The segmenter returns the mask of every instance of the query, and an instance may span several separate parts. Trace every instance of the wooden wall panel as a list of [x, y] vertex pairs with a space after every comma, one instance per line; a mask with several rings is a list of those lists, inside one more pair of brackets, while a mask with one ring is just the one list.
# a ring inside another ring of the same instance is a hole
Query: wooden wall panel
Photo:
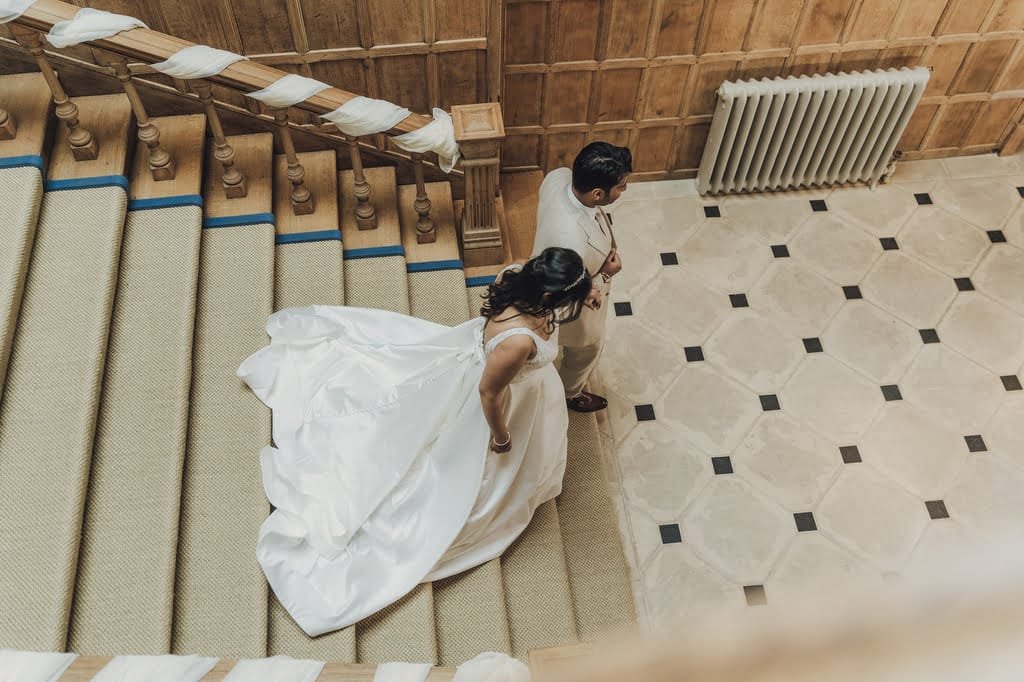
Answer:
[[485, 55], [480, 51], [443, 52], [437, 56], [439, 66], [440, 102], [441, 109], [450, 110], [453, 105], [471, 104], [486, 101], [486, 91], [479, 88], [487, 80], [483, 71], [486, 66]]
[[333, 48], [357, 47], [361, 44], [356, 6], [356, 0], [300, 0], [301, 19], [309, 50], [321, 50]]
[[434, 4], [436, 17], [434, 21], [437, 40], [451, 40], [471, 38], [486, 35], [487, 6], [483, 3], [466, 2], [465, 0], [433, 0]]
[[427, 58], [422, 55], [406, 55], [381, 58], [376, 61], [378, 78], [379, 97], [416, 111], [429, 112], [431, 108], [427, 88], [423, 86], [427, 81]]
[[373, 0], [365, 4], [369, 11], [369, 22], [372, 27], [373, 45], [381, 45], [425, 42], [424, 0]]
[[288, 26], [289, 18], [285, 0], [232, 0], [231, 5], [241, 41], [242, 53], [247, 54], [264, 54], [296, 51], [294, 36], [290, 32], [282, 31], [277, 27]]
[[564, 166], [571, 166], [576, 154], [587, 142], [587, 133], [558, 133], [546, 136], [547, 146], [547, 152], [545, 156], [545, 167], [552, 169]]
[[566, 161], [569, 147], [586, 140], [603, 139], [632, 146], [636, 169], [642, 178], [695, 176], [717, 100], [716, 92], [723, 81], [923, 66], [932, 69], [929, 85], [897, 149], [905, 159], [998, 149], [1024, 115], [1024, 0], [503, 0], [505, 48], [501, 97], [506, 126], [506, 168], [547, 170]]

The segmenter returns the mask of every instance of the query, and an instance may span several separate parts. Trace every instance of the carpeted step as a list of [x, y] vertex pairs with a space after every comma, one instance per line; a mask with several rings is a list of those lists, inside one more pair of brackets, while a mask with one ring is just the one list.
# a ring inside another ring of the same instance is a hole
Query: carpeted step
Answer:
[[117, 292], [113, 309], [103, 391], [98, 418], [68, 644], [69, 650], [90, 654], [163, 654], [170, 650], [182, 467], [185, 451], [202, 210], [201, 187], [205, 115], [153, 118], [161, 134], [161, 144], [176, 161], [176, 178], [155, 183], [148, 167], [148, 148], [137, 144], [130, 182], [130, 199], [123, 234]]
[[74, 162], [64, 126], [58, 126], [21, 306], [0, 413], [0, 612], [0, 647], [42, 650], [65, 649], [81, 529], [118, 267], [122, 231], [127, 202], [125, 170], [126, 139], [131, 119], [129, 103], [122, 95], [76, 98], [80, 122], [99, 142], [98, 160]]
[[508, 653], [512, 651], [500, 560], [496, 559], [468, 571], [433, 583], [435, 620], [440, 665], [458, 665], [485, 651], [495, 651]]
[[618, 531], [618, 518], [610, 495], [601, 457], [602, 446], [595, 415], [570, 412], [568, 460], [562, 494], [556, 498], [578, 632], [583, 640], [592, 640], [609, 631], [636, 625], [636, 615], [630, 584], [629, 572]]
[[5, 245], [0, 254], [0, 391], [1, 395], [14, 336], [43, 193], [43, 159], [46, 130], [52, 99], [41, 73], [0, 76], [0, 107], [15, 118], [18, 128], [14, 140], [0, 140], [0, 241]]
[[530, 649], [577, 642], [577, 634], [558, 514], [554, 500], [541, 504], [525, 531], [501, 558], [501, 562], [513, 655], [524, 659]]
[[272, 135], [256, 134], [228, 138], [236, 153], [236, 164], [249, 180], [248, 197], [225, 199], [216, 163], [209, 161], [207, 174], [193, 358], [191, 406], [183, 481], [172, 652], [256, 658], [266, 654], [268, 586], [254, 554], [258, 529], [270, 510], [261, 482], [259, 451], [270, 442], [270, 414], [234, 372], [243, 360], [268, 342], [264, 329], [273, 304], [274, 232], [271, 198]]
[[359, 231], [355, 218], [354, 177], [352, 170], [339, 173], [340, 196], [345, 265], [344, 272], [346, 305], [358, 307], [382, 309], [405, 314], [409, 313], [409, 297], [405, 256], [400, 231], [395, 173], [392, 167], [366, 168], [365, 175], [372, 189], [371, 201], [375, 207], [377, 218], [377, 228]]
[[[292, 209], [289, 197], [291, 184], [286, 175], [287, 164], [284, 156], [276, 156], [274, 172], [276, 235], [275, 260], [275, 310], [291, 307], [314, 305], [340, 305], [344, 304], [341, 234], [339, 227], [336, 162], [333, 150], [298, 154], [305, 171], [305, 181], [314, 197], [315, 212], [305, 215], [296, 215]], [[267, 656], [287, 655], [297, 658], [350, 662], [356, 661], [355, 626], [311, 638], [302, 631], [273, 594], [270, 594]]]
[[356, 624], [357, 644], [357, 657], [359, 662], [376, 663], [400, 661], [437, 664], [438, 655], [434, 619], [434, 602], [431, 583], [419, 585], [410, 593], [392, 605]]

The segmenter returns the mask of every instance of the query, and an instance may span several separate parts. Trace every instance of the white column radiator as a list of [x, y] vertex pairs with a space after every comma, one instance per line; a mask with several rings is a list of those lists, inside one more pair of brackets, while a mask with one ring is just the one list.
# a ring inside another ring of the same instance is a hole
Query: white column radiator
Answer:
[[893, 152], [926, 86], [930, 71], [924, 67], [909, 68], [730, 82], [724, 82], [717, 91], [718, 100], [698, 174], [698, 190], [702, 195], [774, 190], [855, 182], [877, 182], [892, 161]]

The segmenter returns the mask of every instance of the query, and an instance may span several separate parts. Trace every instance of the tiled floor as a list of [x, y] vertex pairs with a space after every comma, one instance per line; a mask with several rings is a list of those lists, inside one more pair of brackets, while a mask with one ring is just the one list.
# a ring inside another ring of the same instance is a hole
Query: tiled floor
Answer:
[[625, 268], [615, 281], [609, 341], [593, 385], [612, 401], [601, 421], [613, 486], [643, 621], [654, 627], [727, 611], [870, 588], [872, 584], [913, 580], [917, 570], [949, 551], [970, 551], [976, 541], [1024, 524], [1024, 174], [1024, 158], [990, 156], [903, 163], [888, 185], [747, 196], [699, 197], [693, 181], [634, 183], [612, 213]]

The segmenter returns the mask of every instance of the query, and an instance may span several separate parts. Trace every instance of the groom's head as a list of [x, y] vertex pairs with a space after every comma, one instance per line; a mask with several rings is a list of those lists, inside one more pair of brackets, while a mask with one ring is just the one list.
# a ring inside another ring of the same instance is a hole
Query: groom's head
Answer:
[[630, 150], [625, 147], [619, 147], [601, 141], [588, 144], [579, 152], [574, 161], [572, 171], [572, 184], [577, 195], [584, 204], [590, 206], [606, 206], [616, 201], [625, 190], [628, 176], [632, 169], [632, 159]]

